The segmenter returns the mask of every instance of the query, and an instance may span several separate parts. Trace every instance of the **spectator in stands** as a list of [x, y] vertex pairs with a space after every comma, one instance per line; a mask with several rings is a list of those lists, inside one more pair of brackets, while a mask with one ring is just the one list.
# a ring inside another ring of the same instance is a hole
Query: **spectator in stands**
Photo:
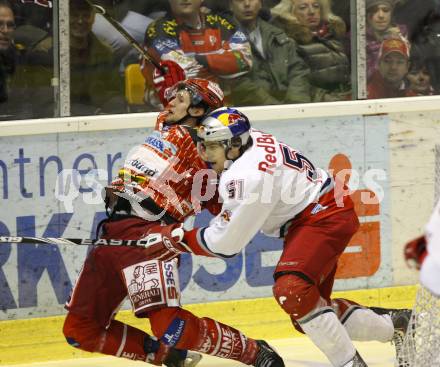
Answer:
[[433, 13], [427, 18], [421, 26], [418, 32], [416, 32], [412, 42], [413, 47], [411, 53], [412, 55], [416, 54], [424, 59], [431, 78], [432, 85], [435, 91], [440, 91], [440, 13], [440, 8], [438, 13]]
[[108, 46], [100, 42], [92, 33], [92, 27], [94, 20], [94, 12], [91, 6], [84, 0], [70, 0], [70, 51], [71, 73], [71, 92], [72, 114], [117, 113], [125, 112], [122, 83], [113, 55]]
[[[234, 79], [249, 72], [252, 62], [251, 47], [243, 31], [231, 22], [216, 13], [202, 14], [200, 10], [203, 0], [187, 0], [183, 2], [179, 0], [169, 0], [170, 10], [165, 16], [156, 20], [148, 26], [145, 36], [145, 47], [156, 61], [171, 60], [183, 67], [187, 77], [195, 77], [204, 78], [219, 82], [225, 92], [226, 97], [230, 94], [230, 90], [234, 83]], [[152, 69], [150, 63], [143, 63], [143, 73], [147, 80], [147, 86], [152, 84]]]
[[263, 7], [269, 9], [279, 4], [280, 2], [280, 0], [263, 0]]
[[45, 31], [50, 33], [52, 29], [52, 17], [53, 1], [47, 0], [15, 0], [16, 12], [16, 18], [17, 28], [23, 25], [31, 25], [37, 28]]
[[16, 49], [13, 40], [13, 33], [16, 26], [14, 14], [11, 5], [6, 1], [1, 0], [0, 3], [0, 103], [8, 102], [8, 85], [11, 78], [15, 71], [16, 55]]
[[393, 17], [397, 24], [403, 24], [407, 27], [408, 33], [408, 38], [412, 44], [413, 38], [417, 33], [423, 24], [426, 23], [426, 19], [432, 14], [437, 10], [435, 9], [439, 6], [437, 0], [398, 0], [393, 13]]
[[14, 33], [14, 39], [16, 43], [22, 45], [24, 49], [28, 50], [31, 49], [45, 38], [49, 37], [52, 32], [52, 5], [51, 1], [41, 0], [36, 1], [32, 0], [21, 0], [16, 2], [16, 19], [17, 27]]
[[342, 18], [347, 27], [347, 31], [350, 32], [351, 18], [351, 13], [350, 15], [351, 9], [350, 0], [338, 0], [336, 1], [332, 1], [331, 4], [331, 8], [333, 13], [338, 16]]
[[351, 95], [350, 76], [350, 65], [342, 43], [342, 39], [347, 31], [342, 19], [332, 14], [330, 8], [328, 0], [282, 0], [278, 5], [272, 8], [273, 23], [283, 28], [286, 33], [298, 43], [298, 52], [304, 59], [311, 70], [310, 82], [312, 87], [312, 101], [333, 101], [350, 99]]
[[368, 79], [374, 74], [378, 67], [379, 59], [379, 52], [383, 40], [390, 38], [399, 38], [406, 39], [407, 35], [407, 28], [403, 25], [397, 25], [393, 23], [393, 11], [396, 0], [366, 0], [367, 24], [367, 48], [366, 52], [367, 56], [367, 77]]
[[405, 78], [408, 72], [408, 68], [409, 50], [407, 42], [406, 42], [400, 38], [394, 39], [385, 39], [382, 44], [380, 51], [379, 64], [379, 68], [373, 75], [368, 84], [368, 98], [391, 98], [408, 96], [412, 95], [407, 90], [405, 83]]
[[0, 120], [7, 120], [32, 117], [29, 107], [31, 102], [24, 93], [26, 90], [26, 80], [21, 71], [21, 66], [24, 52], [23, 45], [16, 43], [13, 36], [16, 28], [15, 15], [14, 8], [8, 0], [0, 0]]
[[234, 18], [246, 32], [252, 46], [253, 63], [251, 71], [242, 78], [232, 91], [233, 97], [232, 99], [235, 105], [262, 105], [310, 102], [309, 69], [302, 58], [298, 56], [295, 42], [287, 36], [285, 32], [258, 16], [262, 7], [262, 0], [230, 0], [230, 7]]
[[[122, 25], [125, 29], [137, 42], [141, 44], [144, 38], [145, 30], [150, 23], [155, 19], [164, 15], [168, 8], [168, 4], [167, 0], [126, 0], [122, 1], [104, 0], [96, 0], [95, 3], [104, 7], [108, 13]], [[97, 14], [92, 28], [94, 33], [102, 43], [108, 44], [112, 48], [115, 58], [119, 60], [125, 57], [130, 52], [130, 60], [139, 55], [136, 50], [132, 49], [128, 41], [118, 32], [114, 28], [102, 15]]]
[[[118, 66], [115, 62], [110, 48], [98, 40], [92, 33], [92, 27], [94, 19], [94, 12], [91, 6], [84, 0], [70, 0], [70, 75], [71, 115], [89, 115], [105, 113], [122, 113], [127, 111], [123, 94], [123, 83], [118, 70]], [[52, 37], [48, 37], [38, 44], [31, 50], [27, 58], [29, 63], [33, 65], [33, 71], [31, 76], [33, 84], [50, 86], [53, 75], [53, 60]], [[50, 114], [52, 90], [47, 88], [46, 92], [35, 96], [41, 109], [34, 111], [35, 117], [46, 117]]]
[[424, 59], [411, 57], [409, 65], [409, 71], [407, 75], [408, 84], [408, 94], [416, 96], [425, 96], [432, 95], [436, 94], [431, 84], [431, 77], [425, 61]]
[[211, 12], [218, 14], [222, 14], [222, 15], [228, 12], [228, 3], [227, 1], [209, 0], [204, 0], [203, 2], [203, 6], [207, 8]]

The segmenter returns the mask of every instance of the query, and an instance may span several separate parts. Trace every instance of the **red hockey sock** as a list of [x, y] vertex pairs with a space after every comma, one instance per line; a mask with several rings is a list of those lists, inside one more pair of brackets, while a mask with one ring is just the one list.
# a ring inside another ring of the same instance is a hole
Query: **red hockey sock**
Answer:
[[331, 305], [339, 319], [341, 320], [345, 318], [350, 311], [351, 310], [355, 308], [362, 307], [357, 303], [353, 301], [341, 298], [336, 298], [331, 300]]
[[[147, 355], [144, 348], [144, 344], [151, 339], [149, 335], [140, 330], [112, 319], [110, 326], [107, 329], [102, 327], [92, 320], [69, 313], [66, 318], [64, 325], [63, 331], [69, 344], [80, 349], [91, 352], [95, 352], [136, 360], [141, 360], [146, 361]], [[154, 341], [156, 344], [153, 349], [159, 348], [159, 343]]]
[[239, 361], [245, 364], [252, 364], [255, 360], [258, 350], [258, 346], [255, 340], [248, 338], [238, 330], [229, 326], [208, 318], [199, 318], [187, 311], [180, 308], [167, 308], [150, 312], [149, 316], [153, 332], [165, 344], [180, 349], [187, 349], [220, 357]]

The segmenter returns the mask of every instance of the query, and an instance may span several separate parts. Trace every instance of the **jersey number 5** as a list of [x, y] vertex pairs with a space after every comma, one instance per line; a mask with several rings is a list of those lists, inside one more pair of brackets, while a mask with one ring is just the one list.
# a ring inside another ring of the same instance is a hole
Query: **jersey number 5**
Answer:
[[307, 176], [308, 180], [313, 181], [315, 180], [316, 176], [315, 174], [316, 170], [313, 164], [305, 157], [300, 153], [285, 145], [280, 144], [281, 151], [283, 156], [283, 163], [287, 166], [301, 172], [306, 171]]

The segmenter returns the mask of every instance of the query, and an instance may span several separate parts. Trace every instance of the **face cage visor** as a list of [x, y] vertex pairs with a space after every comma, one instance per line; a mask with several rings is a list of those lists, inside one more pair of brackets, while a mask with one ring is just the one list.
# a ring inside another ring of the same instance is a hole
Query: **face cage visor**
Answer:
[[209, 165], [218, 160], [219, 155], [221, 151], [226, 155], [227, 149], [228, 151], [228, 146], [227, 141], [209, 141], [207, 142], [201, 139], [197, 139], [197, 151], [202, 160], [206, 162]]
[[176, 97], [177, 93], [182, 90], [187, 90], [190, 95], [191, 101], [190, 106], [196, 106], [202, 102], [203, 100], [202, 96], [191, 88], [187, 86], [183, 83], [177, 83], [177, 84], [170, 88], [165, 92], [165, 97], [168, 102], [169, 102]]
[[216, 162], [220, 153], [220, 149], [222, 149], [227, 160], [228, 156], [229, 150], [233, 147], [239, 148], [242, 146], [241, 137], [234, 137], [230, 139], [218, 141], [206, 141], [198, 137], [197, 140], [197, 150], [200, 157], [204, 161], [209, 165], [213, 162]]

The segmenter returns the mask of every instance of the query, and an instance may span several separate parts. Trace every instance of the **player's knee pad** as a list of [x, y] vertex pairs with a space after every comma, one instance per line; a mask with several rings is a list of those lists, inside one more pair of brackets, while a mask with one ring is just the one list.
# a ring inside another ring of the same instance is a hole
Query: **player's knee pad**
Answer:
[[273, 294], [275, 298], [284, 311], [290, 315], [292, 319], [297, 320], [306, 315], [314, 309], [320, 300], [320, 294], [318, 288], [304, 276], [303, 278], [300, 274], [291, 273], [293, 274], [285, 274], [277, 278], [273, 287]]
[[97, 347], [102, 330], [96, 322], [88, 318], [83, 317], [73, 314], [69, 312], [66, 317], [63, 327], [63, 332], [66, 339], [67, 343], [74, 347], [87, 351], [92, 352], [96, 351], [96, 347]]

